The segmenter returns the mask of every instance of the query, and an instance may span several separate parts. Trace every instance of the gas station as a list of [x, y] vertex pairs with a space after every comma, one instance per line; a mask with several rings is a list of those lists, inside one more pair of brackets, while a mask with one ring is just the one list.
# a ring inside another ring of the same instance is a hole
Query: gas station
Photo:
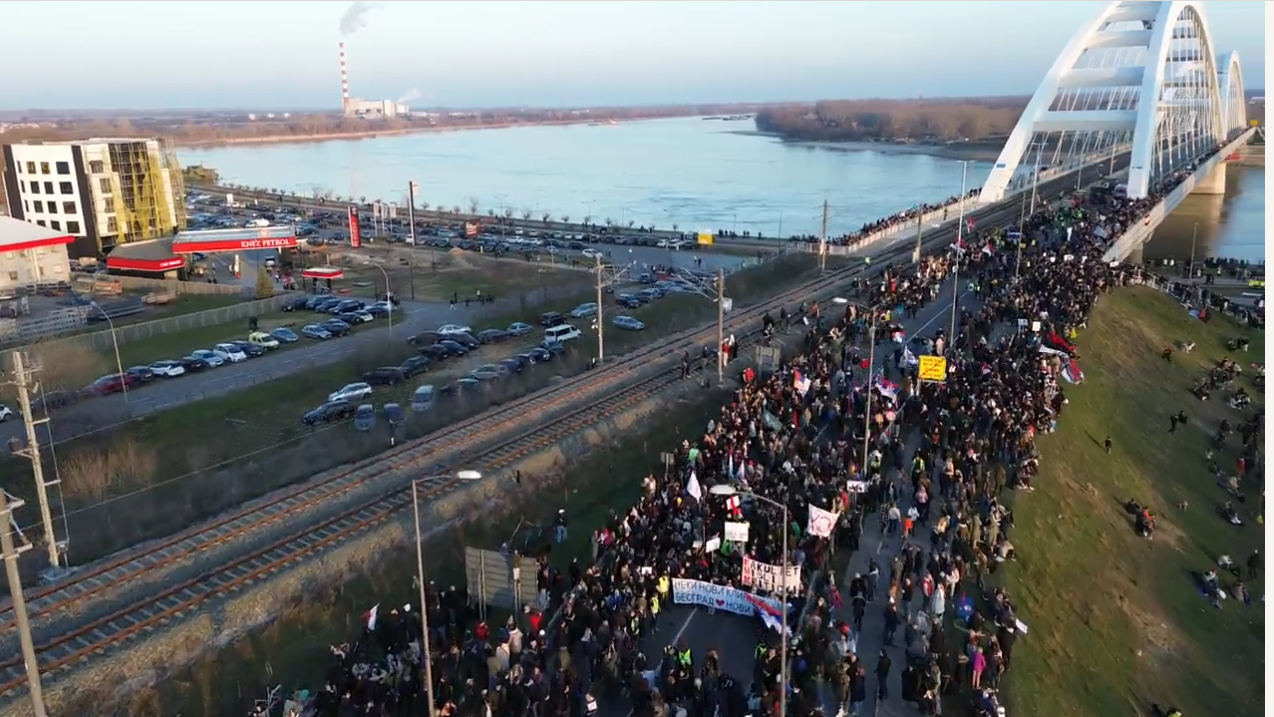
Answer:
[[[109, 270], [144, 273], [172, 279], [187, 278], [179, 275], [188, 269], [191, 255], [233, 253], [239, 266], [238, 255], [242, 252], [296, 248], [297, 242], [294, 227], [281, 225], [236, 229], [222, 229], [181, 232], [172, 237], [129, 243], [117, 246], [107, 256], [106, 265]], [[321, 278], [340, 278], [325, 276]]]

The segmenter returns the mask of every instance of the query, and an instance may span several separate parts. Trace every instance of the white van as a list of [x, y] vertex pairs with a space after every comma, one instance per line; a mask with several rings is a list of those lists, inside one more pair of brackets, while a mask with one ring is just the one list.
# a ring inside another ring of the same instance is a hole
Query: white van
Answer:
[[573, 325], [567, 324], [562, 324], [557, 326], [551, 327], [545, 330], [544, 337], [544, 341], [564, 342], [582, 337], [581, 331]]

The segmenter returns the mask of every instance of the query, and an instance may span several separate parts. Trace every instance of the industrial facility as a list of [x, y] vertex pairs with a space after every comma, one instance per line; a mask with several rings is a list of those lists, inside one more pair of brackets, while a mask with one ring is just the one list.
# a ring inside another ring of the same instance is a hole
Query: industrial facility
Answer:
[[183, 180], [172, 143], [163, 139], [101, 138], [84, 140], [0, 145], [10, 216], [73, 237], [67, 252], [73, 258], [101, 257], [119, 245], [169, 236], [186, 227]]
[[344, 42], [340, 42], [339, 47], [342, 96], [342, 112], [344, 117], [349, 118], [372, 119], [386, 119], [402, 116], [407, 116], [410, 112], [409, 107], [394, 100], [370, 100], [358, 99], [350, 97], [345, 46]]

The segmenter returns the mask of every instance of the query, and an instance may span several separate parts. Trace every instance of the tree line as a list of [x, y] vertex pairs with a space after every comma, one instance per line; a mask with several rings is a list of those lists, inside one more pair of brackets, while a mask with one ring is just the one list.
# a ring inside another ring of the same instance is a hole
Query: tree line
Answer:
[[1012, 130], [1027, 102], [1027, 97], [896, 100], [828, 100], [809, 105], [794, 105], [761, 109], [755, 117], [758, 130], [775, 133], [787, 139], [814, 141], [981, 141], [1004, 137]]

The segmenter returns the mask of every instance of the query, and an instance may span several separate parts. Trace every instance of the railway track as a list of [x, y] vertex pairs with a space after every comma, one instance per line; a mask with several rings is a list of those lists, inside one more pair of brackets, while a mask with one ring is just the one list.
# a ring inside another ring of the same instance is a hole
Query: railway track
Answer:
[[[31, 619], [71, 613], [71, 607], [189, 560], [194, 556], [270, 526], [280, 525], [303, 511], [350, 496], [365, 484], [427, 460], [430, 464], [455, 465], [458, 458], [493, 473], [588, 426], [639, 403], [680, 379], [671, 350], [692, 342], [715, 341], [714, 327], [689, 330], [636, 350], [571, 384], [547, 388], [328, 476], [316, 484], [300, 486], [205, 525], [75, 575], [75, 581], [28, 592]], [[400, 485], [389, 492], [318, 520], [264, 547], [255, 548], [204, 573], [163, 588], [127, 606], [83, 623], [37, 645], [37, 660], [45, 673], [66, 668], [198, 607], [211, 598], [225, 595], [386, 522], [410, 505], [410, 487]], [[852, 267], [830, 273], [761, 304], [735, 313], [726, 329], [745, 340], [755, 335], [762, 314], [802, 300], [830, 298], [838, 286], [869, 269], [874, 270], [908, 260], [912, 247], [901, 246], [875, 258], [869, 267]], [[0, 661], [0, 698], [7, 697], [25, 682], [22, 659], [15, 657]], [[994, 207], [969, 214], [983, 222], [999, 223], [1017, 219], [1017, 206]], [[430, 480], [425, 498], [439, 498], [459, 489], [462, 482], [452, 479]], [[927, 233], [925, 248], [944, 247], [954, 238], [955, 228], [948, 227]], [[11, 606], [4, 607], [0, 633], [15, 626]], [[1049, 193], [1065, 187], [1072, 180], [1063, 176], [1041, 187]], [[633, 376], [654, 372], [634, 383]]]

